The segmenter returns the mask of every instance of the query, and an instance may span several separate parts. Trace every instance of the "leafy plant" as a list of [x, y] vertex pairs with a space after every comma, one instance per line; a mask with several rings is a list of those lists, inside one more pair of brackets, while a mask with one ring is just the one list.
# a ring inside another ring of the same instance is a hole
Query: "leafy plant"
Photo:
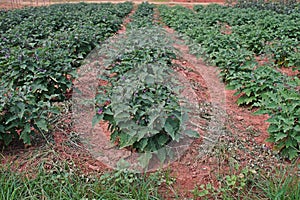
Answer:
[[[198, 56], [204, 57], [209, 63], [217, 66], [220, 70], [220, 74], [224, 81], [228, 84], [228, 88], [237, 90], [236, 95], [241, 95], [237, 102], [240, 105], [248, 105], [268, 108], [270, 116], [272, 106], [281, 107], [281, 103], [291, 105], [287, 102], [293, 101], [293, 107], [297, 107], [300, 103], [292, 100], [297, 94], [299, 84], [299, 77], [289, 77], [277, 71], [274, 67], [283, 66], [287, 67], [294, 66], [298, 69], [299, 45], [298, 37], [300, 16], [296, 9], [287, 15], [268, 10], [257, 10], [250, 6], [240, 7], [228, 7], [214, 4], [206, 7], [200, 6], [193, 7], [196, 12], [177, 6], [172, 7], [162, 6], [159, 7], [160, 15], [165, 23], [180, 33], [183, 37], [189, 43], [190, 51]], [[269, 129], [271, 141], [275, 143], [281, 141], [279, 148], [284, 155], [290, 154], [288, 158], [295, 158], [299, 152], [299, 147], [293, 139], [292, 146], [288, 138], [290, 133], [286, 133], [287, 127], [294, 128], [289, 124], [271, 116], [270, 122], [279, 124], [273, 132], [274, 126], [271, 124]], [[281, 96], [281, 100], [274, 100], [274, 98], [264, 95], [270, 93], [280, 94], [281, 92], [290, 90], [292, 92]], [[284, 117], [287, 121], [288, 115], [298, 123], [298, 117], [293, 118], [298, 110], [291, 109], [286, 112]], [[257, 59], [260, 57], [269, 58], [265, 66], [261, 66]], [[287, 136], [283, 140], [274, 138], [282, 132]], [[281, 118], [281, 113], [276, 112], [271, 115]], [[294, 133], [293, 137], [297, 137], [299, 133]], [[262, 1], [258, 4], [265, 5]], [[273, 100], [265, 100], [271, 98]]]
[[295, 0], [231, 0], [228, 2], [230, 6], [232, 3], [235, 7], [242, 8], [253, 8], [263, 10], [270, 10], [274, 11], [278, 13], [287, 14], [295, 13], [299, 12], [299, 2], [298, 2]]
[[[133, 28], [128, 30], [124, 36], [120, 36], [117, 41], [108, 42], [107, 46], [102, 48], [102, 53], [107, 58], [104, 62], [106, 66], [101, 78], [110, 82], [106, 85], [99, 86], [98, 94], [96, 98], [97, 106], [97, 112], [92, 123], [95, 124], [102, 119], [109, 122], [109, 129], [111, 133], [111, 141], [117, 143], [120, 148], [130, 148], [141, 153], [146, 153], [139, 160], [146, 161], [152, 157], [149, 153], [157, 153], [162, 162], [165, 160], [168, 153], [164, 148], [172, 141], [179, 141], [183, 136], [198, 137], [197, 133], [190, 130], [185, 126], [188, 119], [188, 112], [183, 106], [185, 101], [179, 97], [181, 89], [180, 83], [171, 67], [171, 62], [176, 56], [175, 51], [162, 28], [156, 25], [148, 26], [146, 28], [130, 26]], [[146, 11], [145, 6], [149, 4], [141, 4], [139, 8]], [[134, 20], [139, 20], [135, 16]], [[146, 162], [142, 162], [144, 166]]]
[[287, 88], [281, 86], [279, 90], [275, 91], [271, 91], [263, 94], [262, 100], [263, 98], [262, 106], [260, 110], [255, 113], [258, 114], [269, 114], [270, 118], [267, 120], [270, 124], [268, 130], [270, 136], [268, 141], [272, 142], [276, 144], [276, 150], [282, 152], [282, 154], [290, 159], [293, 159], [298, 157], [300, 145], [300, 129], [299, 116], [300, 107], [299, 103], [300, 97], [299, 91]]
[[273, 68], [267, 66], [263, 66], [255, 69], [251, 72], [250, 77], [248, 72], [240, 71], [233, 75], [228, 84], [226, 88], [236, 90], [238, 91], [234, 95], [241, 95], [236, 103], [239, 105], [244, 105], [242, 104], [251, 105], [257, 107], [263, 106], [262, 102], [263, 95], [267, 92], [273, 91], [277, 91], [279, 86], [284, 87], [282, 86], [296, 87], [298, 82], [288, 77], [282, 76], [282, 74]]
[[207, 197], [205, 198], [214, 197], [219, 197], [223, 199], [233, 199], [237, 196], [242, 195], [243, 190], [245, 190], [249, 184], [253, 184], [252, 183], [253, 178], [256, 173], [256, 171], [250, 169], [246, 167], [246, 168], [242, 169], [240, 173], [236, 174], [227, 175], [223, 177], [221, 181], [221, 185], [219, 188], [215, 188], [211, 183], [205, 184], [200, 185], [199, 187], [195, 187], [192, 193], [193, 193], [194, 197], [202, 197], [200, 198]]
[[298, 47], [300, 43], [297, 40], [289, 38], [284, 37], [279, 40], [277, 40], [273, 42], [269, 45], [268, 49], [273, 56], [274, 62], [275, 65], [279, 67], [299, 66], [300, 65], [296, 62], [294, 61], [293, 63], [293, 58], [292, 58], [296, 53], [298, 51], [297, 49], [297, 45]]
[[70, 92], [72, 88], [72, 82], [76, 77], [76, 68], [80, 66], [80, 62], [86, 57], [88, 53], [102, 41], [116, 32], [119, 28], [123, 18], [132, 10], [132, 3], [128, 3], [120, 4], [70, 4], [54, 5], [47, 7], [31, 8], [27, 8], [20, 10], [12, 10], [1, 14], [0, 31], [1, 35], [0, 42], [0, 74], [1, 86], [0, 95], [5, 98], [1, 98], [0, 117], [1, 124], [0, 129], [0, 141], [3, 140], [5, 144], [9, 144], [13, 138], [18, 139], [22, 139], [24, 143], [31, 144], [31, 138], [40, 131], [48, 131], [48, 114], [57, 110], [52, 104], [56, 101], [64, 101], [67, 97], [66, 93]]
[[134, 28], [139, 28], [148, 26], [152, 26], [154, 24], [153, 19], [154, 21], [154, 11], [155, 5], [147, 2], [142, 2], [139, 6], [135, 13], [131, 16], [132, 22], [127, 25], [127, 28], [131, 29]]

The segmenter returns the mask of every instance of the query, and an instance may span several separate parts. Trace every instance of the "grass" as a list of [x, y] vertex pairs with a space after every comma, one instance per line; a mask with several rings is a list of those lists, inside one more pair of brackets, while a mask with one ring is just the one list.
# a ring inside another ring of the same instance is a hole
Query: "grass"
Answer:
[[[49, 142], [42, 148], [32, 151], [23, 154], [21, 161], [13, 162], [11, 169], [6, 165], [0, 165], [0, 200], [28, 199], [91, 199], [114, 200], [120, 199], [155, 200], [162, 199], [161, 185], [166, 186], [164, 192], [168, 195], [175, 196], [175, 199], [182, 199], [185, 197], [176, 194], [177, 187], [173, 188], [176, 178], [171, 176], [170, 171], [152, 173], [147, 175], [134, 173], [125, 169], [118, 171], [114, 171], [101, 174], [85, 174], [75, 165], [73, 160], [64, 160]], [[225, 141], [219, 143], [215, 149], [216, 163], [217, 161], [220, 169], [216, 169], [216, 175], [220, 184], [220, 188], [215, 188], [210, 184], [203, 185], [196, 187], [192, 192], [194, 199], [246, 199], [257, 200], [261, 199], [280, 200], [296, 200], [300, 199], [300, 186], [299, 175], [300, 167], [297, 163], [288, 165], [283, 165], [279, 167], [273, 166], [272, 169], [257, 168], [253, 170], [249, 167], [240, 165], [230, 159], [237, 153], [227, 149], [232, 147]], [[15, 172], [26, 162], [31, 168], [25, 170], [26, 172]], [[229, 166], [225, 174], [222, 170], [224, 166]], [[5, 158], [5, 154], [0, 154], [0, 161]]]
[[262, 199], [267, 200], [300, 200], [300, 183], [299, 176], [295, 172], [295, 166], [293, 165], [285, 168], [281, 167], [276, 169], [271, 173], [266, 173], [263, 168], [257, 173], [245, 167], [240, 174], [233, 174], [224, 176], [220, 178], [221, 182], [221, 186], [218, 188], [214, 188], [211, 184], [201, 185], [200, 187], [196, 187], [192, 192], [195, 198], [201, 197], [201, 199], [216, 199], [237, 200], [235, 199], [260, 200]]
[[[158, 192], [159, 186], [165, 181], [161, 172], [153, 173], [149, 175], [136, 173], [127, 170], [123, 170], [107, 172], [97, 172], [84, 173], [80, 167], [76, 163], [73, 159], [69, 160], [62, 158], [56, 150], [48, 143], [43, 146], [35, 150], [27, 151], [22, 153], [22, 159], [18, 160], [7, 158], [0, 153], [0, 163], [2, 159], [6, 160], [8, 164], [0, 164], [0, 196], [0, 200], [13, 200], [26, 199], [35, 200], [44, 199], [42, 200], [63, 199], [67, 200], [72, 199], [84, 200], [89, 199], [114, 200], [126, 199], [153, 200], [161, 199]], [[26, 168], [22, 167], [26, 164]], [[22, 172], [18, 171], [22, 168]]]
[[300, 199], [300, 187], [299, 174], [295, 174], [295, 167], [298, 167], [298, 170], [300, 170], [300, 166], [299, 165], [297, 166], [291, 166], [289, 169], [283, 168], [276, 169], [272, 174], [266, 174], [260, 173], [260, 180], [254, 184], [257, 189], [261, 191], [261, 192], [258, 196], [257, 194], [257, 199], [268, 198], [266, 199], [279, 200], [296, 200]]
[[[163, 198], [159, 195], [160, 184], [171, 185], [177, 180], [172, 177], [171, 179], [169, 172], [158, 172], [146, 175], [134, 173], [125, 169], [117, 171], [108, 172], [103, 174], [93, 174], [87, 175], [82, 173], [71, 164], [62, 161], [53, 168], [46, 170], [42, 162], [32, 171], [25, 173], [16, 172], [5, 165], [0, 168], [0, 200], [28, 199], [93, 199], [112, 200], [125, 199], [148, 200], [158, 200]], [[217, 189], [208, 184], [195, 189], [193, 192], [195, 198], [206, 199], [243, 199], [296, 200], [300, 199], [300, 187], [299, 174], [296, 173], [300, 168], [297, 164], [292, 164], [287, 167], [274, 167], [273, 171], [260, 170], [255, 173], [247, 168], [242, 169], [238, 174], [233, 172], [228, 175], [220, 176], [221, 186]]]
[[111, 172], [100, 176], [92, 175], [94, 176], [77, 175], [64, 170], [52, 172], [47, 172], [45, 169], [41, 168], [35, 176], [29, 178], [25, 173], [16, 173], [9, 170], [0, 169], [0, 200], [29, 199], [100, 199], [104, 200], [106, 199], [110, 200], [125, 199], [138, 199], [142, 200], [150, 199], [152, 200], [161, 199], [158, 193], [158, 184], [161, 178], [156, 174], [148, 176], [137, 174], [127, 171], [119, 171]]

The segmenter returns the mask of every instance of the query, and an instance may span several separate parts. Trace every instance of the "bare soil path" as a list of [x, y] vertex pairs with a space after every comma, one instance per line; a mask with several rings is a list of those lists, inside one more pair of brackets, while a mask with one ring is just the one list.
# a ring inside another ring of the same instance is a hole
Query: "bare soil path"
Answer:
[[[241, 168], [250, 165], [264, 165], [271, 167], [274, 158], [270, 151], [271, 145], [264, 140], [268, 137], [267, 129], [268, 125], [265, 121], [267, 117], [266, 115], [256, 116], [252, 114], [253, 111], [246, 107], [238, 107], [236, 103], [237, 97], [233, 96], [235, 91], [230, 91], [226, 90], [224, 85], [219, 78], [218, 72], [218, 68], [209, 65], [189, 53], [189, 49], [179, 37], [174, 37], [175, 42], [174, 47], [178, 49], [181, 53], [180, 64], [185, 67], [183, 71], [191, 83], [198, 83], [197, 87], [193, 88], [197, 93], [200, 100], [200, 109], [206, 110], [210, 113], [210, 117], [207, 121], [207, 123], [202, 129], [201, 138], [195, 141], [181, 159], [171, 164], [170, 169], [177, 181], [173, 189], [177, 188], [178, 193], [173, 196], [169, 196], [171, 192], [166, 192], [166, 197], [171, 199], [176, 196], [181, 198], [192, 197], [191, 193], [196, 186], [207, 183], [211, 183], [218, 188], [220, 182], [217, 178], [218, 175], [227, 173], [233, 170], [230, 166], [232, 161], [239, 163]], [[169, 34], [174, 35], [174, 31], [170, 28], [164, 27]], [[259, 155], [259, 159], [255, 156]]]

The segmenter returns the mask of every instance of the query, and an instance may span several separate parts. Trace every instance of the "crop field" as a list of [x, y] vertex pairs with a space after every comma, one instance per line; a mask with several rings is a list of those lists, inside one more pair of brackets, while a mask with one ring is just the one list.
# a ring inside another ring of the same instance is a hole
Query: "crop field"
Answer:
[[300, 3], [292, 1], [238, 1], [221, 5], [217, 4], [185, 6], [179, 5], [160, 5], [144, 2], [137, 4], [131, 2], [115, 3], [73, 3], [0, 10], [0, 167], [0, 199], [211, 199], [300, 199], [300, 121]]

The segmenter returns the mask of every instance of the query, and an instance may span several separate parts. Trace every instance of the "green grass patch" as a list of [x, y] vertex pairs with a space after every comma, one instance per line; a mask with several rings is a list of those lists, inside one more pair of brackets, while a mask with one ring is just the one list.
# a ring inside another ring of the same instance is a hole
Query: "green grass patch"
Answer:
[[118, 199], [161, 199], [158, 193], [159, 175], [155, 174], [149, 176], [133, 173], [125, 170], [112, 172], [100, 176], [92, 175], [80, 175], [74, 174], [70, 171], [61, 170], [48, 172], [42, 167], [34, 177], [28, 177], [28, 174], [11, 172], [10, 170], [0, 169], [0, 199], [4, 200], [23, 199], [103, 199], [101, 200], [107, 199], [111, 200]]

